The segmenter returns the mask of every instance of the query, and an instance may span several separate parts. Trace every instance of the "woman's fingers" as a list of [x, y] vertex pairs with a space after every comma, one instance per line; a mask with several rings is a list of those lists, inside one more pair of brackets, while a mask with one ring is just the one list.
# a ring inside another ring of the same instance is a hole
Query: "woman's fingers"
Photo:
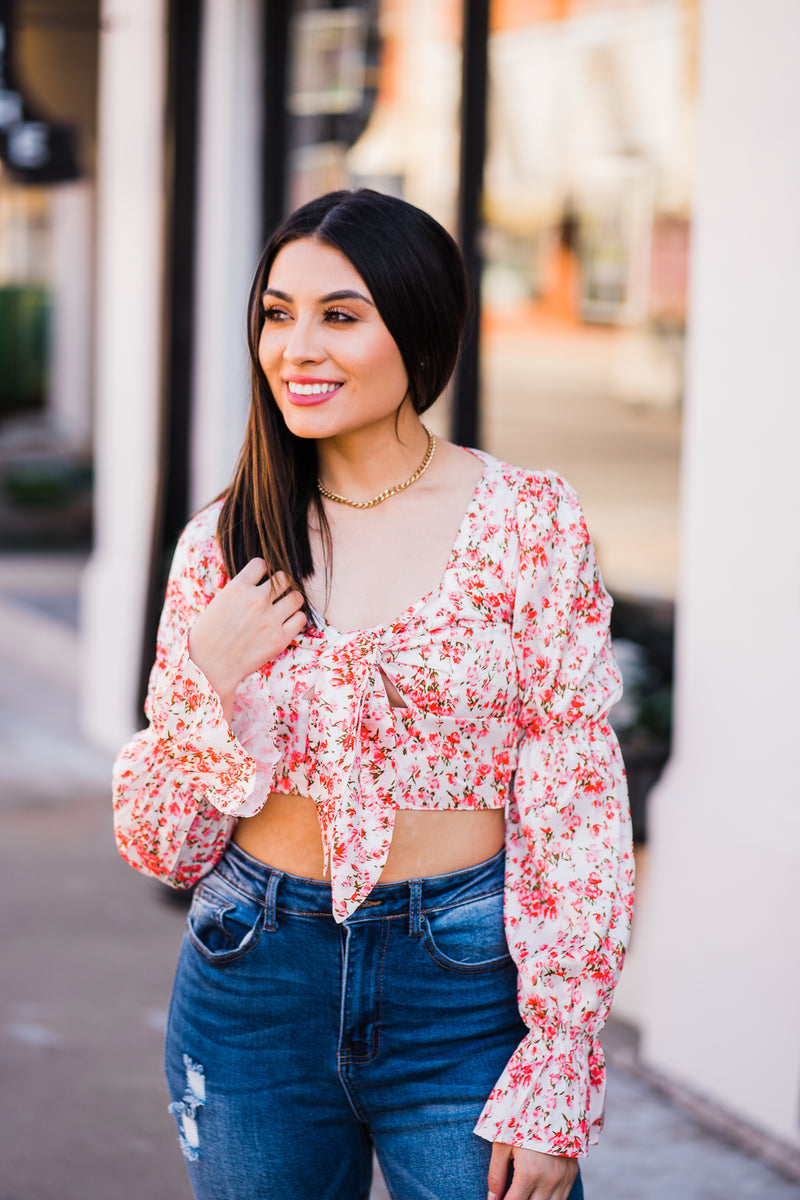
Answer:
[[291, 579], [283, 572], [277, 572], [265, 579], [263, 569], [260, 577], [262, 581], [259, 585], [259, 589], [263, 592], [266, 597], [270, 598], [273, 602], [278, 600], [291, 586]]
[[231, 581], [231, 583], [238, 583], [247, 586], [257, 586], [264, 577], [266, 569], [266, 564], [263, 558], [257, 557], [250, 559]]
[[[289, 577], [284, 572], [277, 572], [263, 582], [260, 586], [271, 605], [275, 616], [281, 623], [289, 638], [286, 644], [306, 626], [307, 618], [301, 611], [304, 605], [304, 598], [300, 592], [292, 589]], [[262, 560], [250, 560], [261, 562]]]
[[289, 615], [293, 614], [305, 604], [301, 593], [292, 589], [292, 580], [282, 570], [265, 579], [265, 561], [257, 557], [250, 560], [234, 578], [233, 582], [244, 588], [252, 588], [258, 593], [273, 607], [277, 609], [275, 617], [284, 623]]
[[296, 591], [288, 591], [277, 599], [272, 602], [273, 615], [283, 623], [296, 612], [302, 608], [304, 603], [302, 595]]
[[[511, 1147], [498, 1143], [494, 1143], [488, 1178], [489, 1190], [489, 1200], [567, 1200], [579, 1168], [575, 1159], [541, 1153], [537, 1151]], [[513, 1158], [513, 1174], [510, 1184], [506, 1187], [510, 1158]]]
[[288, 639], [286, 645], [302, 632], [307, 624], [307, 619], [305, 613], [301, 610], [297, 610], [288, 618], [283, 623], [283, 628]]
[[[308, 622], [303, 611], [304, 599], [300, 592], [292, 588], [292, 580], [283, 572], [277, 572], [256, 587], [256, 591], [261, 594], [267, 603], [263, 612], [264, 634], [271, 639], [277, 637], [277, 649], [268, 657], [273, 657], [288, 645], [291, 640], [301, 632]], [[248, 568], [253, 563], [261, 564], [261, 573], [263, 577], [263, 560], [256, 559], [247, 564]]]
[[502, 1143], [493, 1143], [488, 1179], [488, 1200], [503, 1200], [505, 1193], [511, 1154], [511, 1147]]

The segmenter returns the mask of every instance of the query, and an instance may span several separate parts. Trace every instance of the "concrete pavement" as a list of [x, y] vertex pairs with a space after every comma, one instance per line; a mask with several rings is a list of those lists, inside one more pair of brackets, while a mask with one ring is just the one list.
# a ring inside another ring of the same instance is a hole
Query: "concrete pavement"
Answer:
[[[82, 743], [75, 708], [75, 673], [77, 668], [76, 589], [82, 561], [76, 557], [8, 556], [0, 559], [0, 901], [4, 918], [0, 944], [0, 1200], [191, 1200], [161, 1076], [161, 1047], [172, 972], [185, 914], [181, 905], [166, 899], [162, 888], [137, 876], [117, 858], [111, 835], [108, 787], [109, 758]], [[602, 1143], [582, 1165], [588, 1200], [800, 1200], [800, 1182], [716, 1134], [696, 1114], [657, 1091], [638, 1068], [630, 1036], [612, 1023], [605, 1043], [611, 1061], [607, 1126]], [[386, 1190], [377, 1178], [371, 1200], [387, 1200]]]

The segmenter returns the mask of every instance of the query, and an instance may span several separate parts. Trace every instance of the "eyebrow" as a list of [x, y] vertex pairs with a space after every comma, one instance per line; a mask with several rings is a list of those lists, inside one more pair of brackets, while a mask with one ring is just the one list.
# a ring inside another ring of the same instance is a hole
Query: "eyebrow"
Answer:
[[[340, 290], [321, 296], [318, 301], [319, 304], [323, 304], [346, 299], [353, 299], [362, 301], [374, 307], [374, 303], [370, 298], [356, 290]], [[266, 287], [264, 295], [270, 295], [286, 302], [292, 302], [292, 296], [275, 288]]]

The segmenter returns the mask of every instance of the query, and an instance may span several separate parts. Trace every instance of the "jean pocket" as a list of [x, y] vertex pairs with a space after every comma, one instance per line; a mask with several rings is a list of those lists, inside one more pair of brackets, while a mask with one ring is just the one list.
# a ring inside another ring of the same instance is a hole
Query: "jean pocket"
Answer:
[[202, 882], [195, 888], [187, 920], [187, 936], [196, 950], [208, 960], [220, 965], [233, 961], [245, 955], [257, 944], [263, 930], [265, 913], [264, 906], [250, 897], [244, 895], [222, 883], [218, 888], [209, 883]]
[[423, 922], [423, 940], [428, 953], [437, 963], [451, 970], [471, 973], [495, 969], [510, 963], [510, 957], [504, 931], [503, 914], [503, 892], [499, 891], [452, 907], [426, 912]]

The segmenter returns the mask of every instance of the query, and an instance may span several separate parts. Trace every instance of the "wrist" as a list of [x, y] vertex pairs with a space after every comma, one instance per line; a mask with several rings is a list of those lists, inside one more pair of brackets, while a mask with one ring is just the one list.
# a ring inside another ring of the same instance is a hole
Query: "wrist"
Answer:
[[189, 644], [189, 658], [202, 673], [219, 699], [227, 718], [232, 707], [235, 691], [240, 681], [232, 677], [229, 672], [225, 671], [218, 666], [205, 661], [203, 656], [193, 652], [191, 638]]

